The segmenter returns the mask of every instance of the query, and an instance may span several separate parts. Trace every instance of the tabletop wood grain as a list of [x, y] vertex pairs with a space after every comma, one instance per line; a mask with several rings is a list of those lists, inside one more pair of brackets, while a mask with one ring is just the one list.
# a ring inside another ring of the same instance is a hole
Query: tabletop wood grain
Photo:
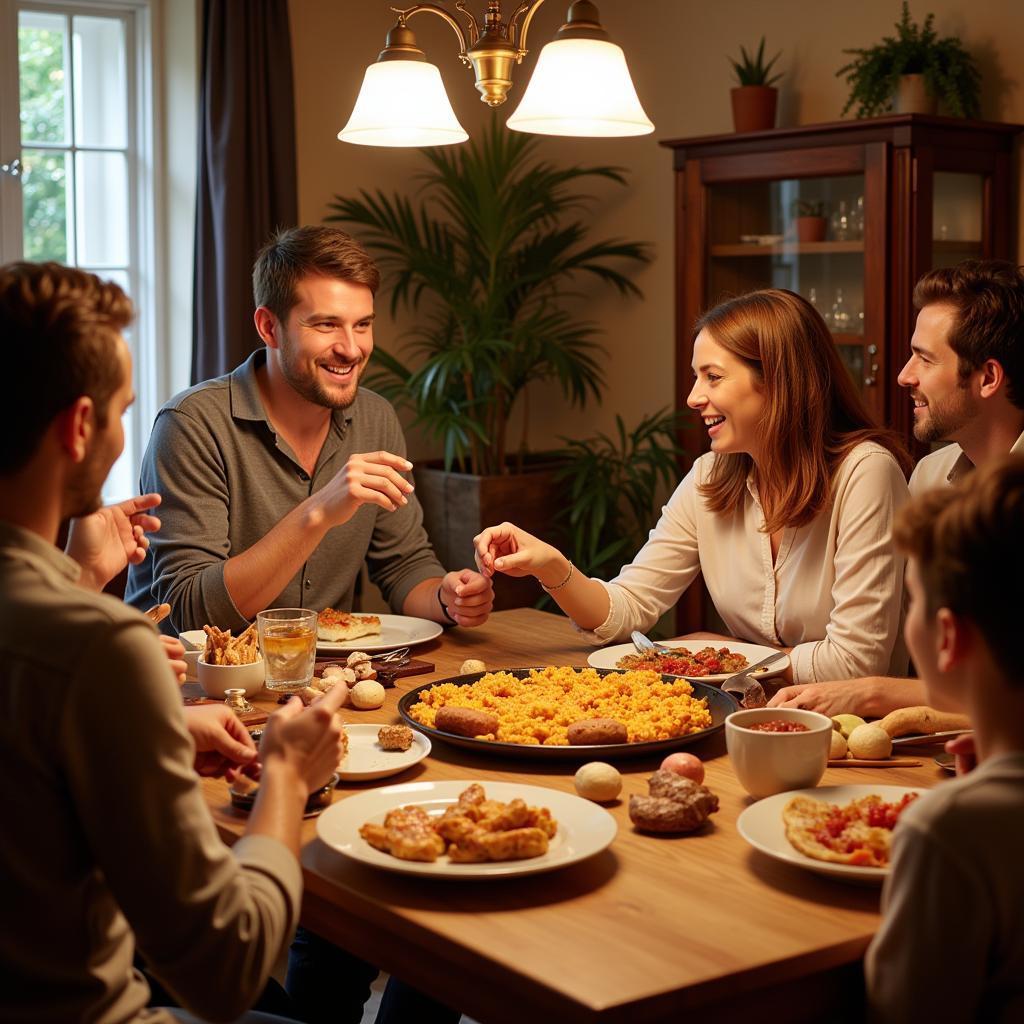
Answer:
[[[625, 780], [621, 799], [609, 807], [619, 827], [611, 847], [590, 860], [549, 873], [499, 881], [441, 880], [399, 875], [350, 862], [317, 840], [314, 820], [304, 824], [305, 925], [484, 1022], [643, 1022], [676, 1019], [685, 1010], [700, 1012], [701, 1021], [751, 1019], [820, 1020], [825, 1012], [841, 1011], [859, 984], [860, 960], [878, 922], [879, 890], [830, 880], [772, 860], [751, 849], [736, 832], [735, 819], [751, 802], [733, 776], [721, 734], [689, 748], [706, 762], [706, 784], [719, 796], [721, 808], [704, 831], [688, 836], [650, 836], [634, 831], [626, 811], [630, 794], [647, 792], [646, 781], [660, 759], [617, 760]], [[564, 617], [521, 609], [496, 613], [481, 629], [454, 629], [414, 653], [436, 663], [436, 673], [401, 679], [379, 711], [344, 710], [349, 722], [395, 722], [397, 700], [407, 689], [457, 673], [464, 658], [480, 658], [491, 668], [549, 664], [584, 665], [590, 650]], [[435, 742], [431, 757], [400, 775], [376, 782], [340, 786], [334, 799], [375, 786], [417, 780], [523, 781], [573, 793], [574, 762], [510, 761]], [[941, 782], [941, 771], [926, 758], [920, 768], [828, 768], [821, 784], [897, 784], [926, 788]], [[204, 780], [206, 795], [223, 835], [230, 842], [242, 832], [245, 817], [231, 808], [223, 780]]]

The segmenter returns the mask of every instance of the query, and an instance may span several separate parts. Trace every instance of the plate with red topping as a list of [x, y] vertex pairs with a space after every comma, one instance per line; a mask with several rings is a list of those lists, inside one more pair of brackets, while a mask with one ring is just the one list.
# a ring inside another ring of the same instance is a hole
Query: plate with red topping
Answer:
[[751, 846], [770, 857], [823, 875], [866, 884], [879, 884], [888, 874], [892, 832], [902, 813], [920, 794], [919, 790], [901, 786], [847, 785], [789, 791], [760, 800], [743, 811], [737, 821], [738, 832]]
[[[713, 683], [718, 683], [779, 651], [767, 646], [737, 641], [687, 640], [668, 640], [662, 645], [673, 649], [671, 654], [651, 652], [639, 654], [632, 643], [620, 644], [594, 651], [588, 658], [588, 664], [596, 668], [627, 670], [649, 668], [663, 675], [671, 675]], [[757, 678], [775, 677], [786, 670], [791, 662], [787, 655], [763, 669], [756, 670]]]

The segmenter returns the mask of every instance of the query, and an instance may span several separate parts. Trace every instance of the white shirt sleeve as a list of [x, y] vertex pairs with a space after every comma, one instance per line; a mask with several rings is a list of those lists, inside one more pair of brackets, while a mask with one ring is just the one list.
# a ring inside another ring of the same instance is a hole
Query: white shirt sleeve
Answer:
[[646, 543], [631, 563], [623, 567], [615, 579], [607, 583], [600, 581], [609, 593], [610, 609], [607, 619], [593, 631], [580, 630], [595, 645], [626, 638], [633, 629], [646, 630], [653, 626], [664, 612], [674, 606], [680, 596], [700, 572], [696, 507], [700, 497], [697, 491], [701, 464], [699, 459], [671, 496]]
[[837, 480], [832, 514], [835, 524], [834, 582], [830, 594], [831, 608], [823, 639], [796, 645], [791, 652], [794, 683], [854, 678], [867, 675], [890, 674], [901, 666], [893, 664], [893, 649], [899, 641], [905, 557], [894, 548], [892, 533], [896, 513], [909, 498], [907, 484], [897, 463], [890, 455], [876, 449], [844, 463]]

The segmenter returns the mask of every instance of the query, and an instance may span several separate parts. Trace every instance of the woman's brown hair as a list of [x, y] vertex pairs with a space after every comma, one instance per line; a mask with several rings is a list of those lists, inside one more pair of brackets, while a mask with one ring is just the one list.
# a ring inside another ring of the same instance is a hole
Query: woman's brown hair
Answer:
[[[765, 533], [806, 525], [828, 504], [835, 472], [849, 453], [859, 444], [871, 440], [890, 451], [906, 475], [913, 463], [897, 435], [876, 425], [857, 392], [823, 319], [809, 302], [789, 290], [765, 289], [730, 299], [702, 315], [695, 326], [694, 337], [705, 329], [716, 343], [737, 357], [752, 370], [765, 401], [762, 428], [766, 443], [756, 471], [765, 513]], [[711, 511], [730, 512], [741, 506], [753, 461], [748, 454], [718, 455], [709, 480], [700, 487]], [[766, 496], [765, 481], [772, 483]]]

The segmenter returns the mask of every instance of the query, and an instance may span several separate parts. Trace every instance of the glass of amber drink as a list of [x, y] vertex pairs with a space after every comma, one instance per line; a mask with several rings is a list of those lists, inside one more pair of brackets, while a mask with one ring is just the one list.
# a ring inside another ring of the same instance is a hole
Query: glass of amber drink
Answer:
[[299, 608], [282, 608], [262, 611], [257, 614], [259, 638], [265, 669], [265, 685], [268, 690], [279, 692], [293, 692], [309, 685], [314, 674], [318, 612]]

